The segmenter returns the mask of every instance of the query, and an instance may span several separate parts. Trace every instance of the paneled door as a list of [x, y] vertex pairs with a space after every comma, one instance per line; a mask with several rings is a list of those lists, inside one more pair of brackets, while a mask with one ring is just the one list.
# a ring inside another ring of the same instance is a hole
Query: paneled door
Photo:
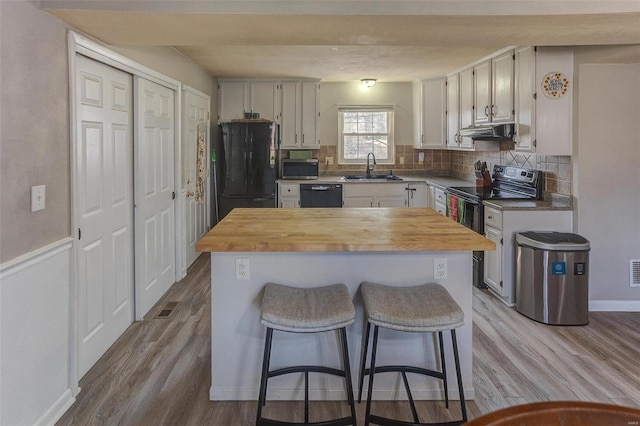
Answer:
[[175, 91], [140, 77], [135, 76], [134, 81], [135, 94], [134, 109], [136, 125], [136, 140], [134, 146], [135, 216], [135, 248], [136, 268], [135, 273], [136, 319], [141, 320], [153, 305], [159, 300], [175, 281], [175, 269], [174, 178], [174, 155], [175, 139], [174, 128], [175, 106]]
[[78, 330], [78, 377], [82, 377], [134, 320], [133, 207], [132, 81], [131, 75], [77, 54], [75, 83], [77, 112], [76, 129], [77, 134], [75, 172], [76, 177], [75, 206], [78, 228], [78, 242], [76, 246], [79, 307], [77, 318]]
[[[182, 160], [183, 168], [182, 186], [185, 190], [185, 225], [186, 247], [186, 267], [190, 266], [200, 254], [195, 248], [196, 243], [205, 235], [209, 228], [208, 211], [209, 202], [208, 185], [209, 167], [210, 163], [209, 154], [209, 98], [188, 89], [184, 91], [183, 118]], [[204, 144], [204, 152], [198, 158], [198, 149]]]

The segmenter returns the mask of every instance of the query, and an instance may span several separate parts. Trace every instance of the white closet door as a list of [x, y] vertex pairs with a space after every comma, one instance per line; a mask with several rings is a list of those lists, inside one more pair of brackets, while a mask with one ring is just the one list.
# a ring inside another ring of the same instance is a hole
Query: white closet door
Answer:
[[208, 213], [208, 206], [210, 202], [208, 194], [208, 173], [205, 173], [204, 192], [204, 199], [196, 201], [198, 177], [197, 158], [198, 138], [202, 138], [205, 144], [204, 161], [204, 167], [208, 171], [210, 162], [208, 144], [209, 146], [209, 123], [208, 118], [209, 114], [209, 99], [189, 91], [185, 91], [183, 109], [184, 113], [183, 120], [183, 148], [182, 152], [183, 176], [183, 186], [186, 192], [185, 221], [186, 249], [186, 267], [190, 266], [200, 254], [195, 248], [196, 243], [205, 235], [209, 228]]
[[78, 374], [81, 378], [134, 320], [133, 221], [132, 77], [128, 74], [82, 56], [76, 55], [76, 67], [77, 142], [76, 147], [76, 209], [79, 237], [77, 249], [79, 299], [78, 326], [79, 339]]
[[139, 77], [134, 77], [135, 95], [136, 138], [134, 154], [135, 208], [136, 318], [140, 320], [165, 293], [175, 281], [174, 166], [174, 151], [175, 91]]

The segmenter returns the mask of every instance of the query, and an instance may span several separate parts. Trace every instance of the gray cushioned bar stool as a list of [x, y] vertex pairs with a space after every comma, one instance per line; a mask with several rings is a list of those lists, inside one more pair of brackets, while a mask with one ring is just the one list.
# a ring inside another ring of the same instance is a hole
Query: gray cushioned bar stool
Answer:
[[[261, 323], [267, 327], [258, 404], [256, 425], [314, 425], [319, 426], [342, 425], [356, 425], [355, 408], [346, 334], [346, 327], [354, 322], [355, 310], [345, 284], [337, 284], [314, 288], [297, 288], [271, 283], [266, 283], [262, 305]], [[269, 371], [271, 347], [274, 330], [297, 333], [313, 333], [339, 330], [343, 369], [307, 365], [287, 367]], [[287, 422], [262, 418], [262, 408], [266, 402], [267, 386], [269, 378], [286, 374], [303, 372], [305, 377], [305, 414], [304, 423]], [[309, 401], [308, 378], [309, 372], [330, 374], [345, 377], [346, 389], [351, 415], [343, 418], [313, 423], [309, 423]]]
[[[384, 426], [391, 425], [424, 425], [431, 424], [446, 425], [461, 424], [467, 421], [467, 417], [455, 330], [464, 324], [464, 313], [445, 288], [438, 284], [433, 283], [410, 287], [394, 287], [367, 282], [363, 282], [360, 287], [365, 309], [367, 324], [359, 380], [359, 402], [361, 401], [364, 376], [369, 375], [368, 391], [366, 409], [365, 426], [371, 423]], [[449, 407], [446, 369], [442, 332], [450, 329], [462, 412], [462, 420], [440, 423], [420, 423], [407, 378], [406, 373], [414, 373], [428, 376], [443, 380], [446, 407]], [[438, 333], [441, 364], [442, 370], [437, 371], [419, 367], [398, 365], [376, 366], [376, 353], [379, 327], [405, 332], [430, 333]], [[385, 372], [401, 372], [412, 413], [413, 422], [400, 421], [371, 414], [371, 401], [375, 374]], [[366, 368], [370, 330], [373, 323], [374, 328], [370, 367]]]

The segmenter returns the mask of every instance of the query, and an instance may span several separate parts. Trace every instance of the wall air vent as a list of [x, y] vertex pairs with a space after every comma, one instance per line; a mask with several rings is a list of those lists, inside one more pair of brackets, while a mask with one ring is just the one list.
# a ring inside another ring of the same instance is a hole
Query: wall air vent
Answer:
[[633, 287], [640, 287], [640, 259], [630, 259], [630, 286]]

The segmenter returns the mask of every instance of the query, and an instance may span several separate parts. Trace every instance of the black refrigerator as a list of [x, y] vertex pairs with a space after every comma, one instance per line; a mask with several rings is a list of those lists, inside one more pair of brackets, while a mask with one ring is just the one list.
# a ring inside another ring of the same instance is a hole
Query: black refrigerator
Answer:
[[221, 176], [218, 194], [219, 220], [226, 216], [230, 211], [237, 207], [248, 208], [276, 207], [275, 193], [276, 187], [278, 156], [278, 125], [273, 122], [233, 122], [220, 124], [222, 136], [220, 162]]

